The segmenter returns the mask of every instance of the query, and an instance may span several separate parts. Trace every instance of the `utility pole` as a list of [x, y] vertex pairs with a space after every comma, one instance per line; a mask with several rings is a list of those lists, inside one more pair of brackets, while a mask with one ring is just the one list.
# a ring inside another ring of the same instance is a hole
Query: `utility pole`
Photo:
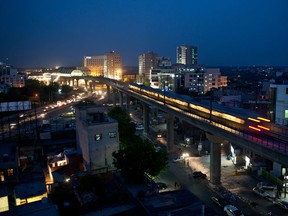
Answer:
[[209, 121], [211, 124], [212, 120], [212, 103], [214, 94], [213, 90], [210, 90], [210, 110]]

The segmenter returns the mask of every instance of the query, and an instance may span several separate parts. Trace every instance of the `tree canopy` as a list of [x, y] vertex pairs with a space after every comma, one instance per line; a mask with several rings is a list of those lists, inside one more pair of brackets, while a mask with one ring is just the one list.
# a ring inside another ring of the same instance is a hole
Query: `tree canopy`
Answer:
[[166, 169], [168, 165], [168, 152], [164, 149], [159, 150], [161, 151], [156, 151], [152, 142], [148, 140], [144, 140], [140, 137], [135, 135], [135, 127], [130, 122], [130, 116], [123, 110], [119, 107], [115, 107], [108, 112], [108, 115], [117, 120], [119, 124], [119, 128], [120, 150], [113, 153], [114, 160], [114, 164], [121, 172], [122, 176], [130, 180], [134, 181], [138, 181], [142, 180], [145, 173], [147, 173], [152, 176], [156, 176], [160, 174], [160, 172]]
[[61, 88], [61, 92], [66, 95], [70, 93], [73, 89], [74, 88], [68, 85], [62, 85]]

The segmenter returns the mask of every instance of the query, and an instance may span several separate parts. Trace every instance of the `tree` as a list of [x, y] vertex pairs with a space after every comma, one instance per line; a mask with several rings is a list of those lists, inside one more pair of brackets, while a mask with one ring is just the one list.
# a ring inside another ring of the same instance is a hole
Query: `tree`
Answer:
[[119, 107], [114, 107], [113, 109], [109, 110], [108, 115], [114, 119], [117, 120], [119, 125], [118, 126], [119, 136], [120, 142], [124, 145], [125, 145], [130, 142], [137, 140], [137, 137], [134, 135], [136, 130], [133, 124], [130, 123], [130, 117], [125, 110], [124, 110]]
[[61, 88], [61, 92], [66, 95], [70, 93], [73, 89], [74, 88], [68, 85], [62, 85]]
[[9, 89], [6, 95], [6, 101], [19, 101], [28, 100], [28, 97], [22, 94], [22, 92], [20, 88], [15, 88], [13, 87]]
[[149, 79], [145, 79], [143, 83], [143, 85], [147, 86], [151, 86], [151, 83]]
[[22, 93], [27, 96], [30, 97], [34, 97], [36, 94], [40, 94], [41, 90], [45, 84], [42, 82], [37, 81], [39, 80], [28, 79], [25, 81], [25, 85], [22, 89]]
[[142, 140], [141, 137], [135, 135], [135, 127], [130, 123], [130, 116], [123, 110], [119, 107], [115, 107], [108, 112], [108, 115], [117, 120], [119, 124], [119, 128], [120, 150], [113, 153], [114, 160], [113, 162], [114, 166], [118, 168], [123, 176], [130, 180], [134, 181], [138, 181], [143, 180], [144, 174], [147, 173], [152, 176], [156, 176], [160, 174], [161, 171], [167, 168], [168, 164], [168, 154], [166, 150], [161, 150], [156, 153], [154, 146], [152, 142], [148, 140]]
[[56, 97], [56, 95], [60, 87], [60, 85], [58, 83], [54, 82], [52, 84], [51, 82], [48, 86], [49, 96], [49, 101], [55, 101]]
[[121, 149], [117, 152], [113, 153], [114, 160], [113, 164], [120, 170], [122, 175], [126, 178], [133, 181], [139, 181], [143, 180], [144, 174], [147, 173], [152, 176], [156, 176], [160, 174], [161, 171], [166, 169], [168, 165], [168, 154], [166, 150], [161, 150], [156, 152], [152, 143], [148, 140], [136, 142]]

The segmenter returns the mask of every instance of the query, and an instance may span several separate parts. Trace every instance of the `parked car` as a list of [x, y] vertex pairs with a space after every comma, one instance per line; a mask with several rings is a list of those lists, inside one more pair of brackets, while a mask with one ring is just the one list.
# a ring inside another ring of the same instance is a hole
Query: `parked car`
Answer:
[[201, 178], [206, 179], [207, 175], [203, 173], [200, 171], [196, 171], [194, 172], [193, 173], [193, 177], [196, 178]]
[[227, 202], [224, 198], [220, 197], [212, 196], [211, 199], [213, 202], [214, 203], [220, 207], [220, 208], [224, 209], [224, 206], [228, 205], [228, 200]]
[[260, 188], [266, 190], [276, 190], [277, 188], [277, 186], [273, 184], [265, 182], [260, 182], [256, 185]]
[[241, 210], [240, 210], [236, 207], [232, 205], [228, 205], [224, 206], [224, 212], [229, 216], [244, 216], [244, 215]]
[[175, 162], [183, 160], [186, 158], [188, 158], [190, 156], [189, 153], [185, 152], [186, 153], [182, 153], [182, 155], [178, 156], [173, 159], [173, 162]]
[[142, 125], [138, 125], [134, 128], [137, 130], [144, 130], [144, 126]]
[[286, 201], [277, 201], [272, 203], [277, 206], [278, 206], [278, 207], [283, 209], [284, 210], [288, 211], [288, 202]]
[[253, 192], [262, 197], [269, 197], [269, 194], [264, 190], [260, 188], [256, 187], [254, 187], [253, 190]]
[[167, 189], [167, 185], [165, 183], [159, 182], [157, 184], [156, 182], [156, 187], [158, 190], [162, 190]]
[[158, 152], [162, 149], [161, 148], [160, 146], [154, 146], [155, 151]]
[[173, 157], [173, 162], [176, 162], [181, 161], [185, 158], [178, 156], [174, 158]]

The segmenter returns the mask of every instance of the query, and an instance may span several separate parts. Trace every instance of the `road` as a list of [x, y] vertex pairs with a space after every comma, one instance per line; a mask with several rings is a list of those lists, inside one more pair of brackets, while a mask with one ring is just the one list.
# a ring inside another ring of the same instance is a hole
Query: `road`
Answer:
[[[226, 190], [222, 191], [210, 185], [208, 180], [196, 179], [192, 177], [192, 172], [200, 170], [207, 174], [207, 178], [209, 179], [209, 169], [207, 165], [210, 161], [209, 156], [203, 156], [201, 157], [190, 157], [185, 159], [185, 164], [184, 161], [174, 163], [171, 158], [169, 165], [169, 169], [154, 180], [158, 182], [165, 182], [168, 186], [168, 190], [175, 190], [175, 181], [184, 188], [190, 191], [198, 197], [208, 206], [212, 208], [220, 215], [225, 215], [222, 209], [215, 205], [209, 198], [212, 196], [232, 194], [236, 198], [229, 201], [243, 211], [246, 216], [263, 215], [267, 215], [268, 212], [272, 212], [272, 215], [283, 216], [287, 215], [287, 213], [273, 205], [272, 201], [254, 194], [252, 190], [260, 180], [249, 175], [235, 175], [234, 169], [234, 165], [224, 157], [222, 159], [222, 185]], [[250, 202], [257, 203], [257, 206], [253, 207]], [[189, 165], [186, 164], [189, 160]]]
[[[192, 157], [186, 158], [185, 164], [182, 162], [173, 163], [171, 159], [181, 152], [172, 152], [170, 156], [169, 169], [156, 178], [155, 182], [162, 182], [167, 184], [168, 186], [167, 190], [174, 190], [180, 188], [175, 188], [175, 182], [182, 186], [181, 187], [189, 190], [198, 197], [208, 206], [212, 208], [220, 215], [225, 215], [223, 211], [210, 200], [210, 197], [214, 195], [227, 196], [227, 197], [232, 195], [236, 199], [231, 201], [233, 204], [243, 211], [246, 216], [263, 215], [267, 215], [270, 211], [272, 215], [283, 216], [288, 215], [285, 211], [273, 205], [272, 199], [263, 198], [254, 193], [252, 189], [261, 181], [264, 180], [260, 177], [245, 174], [243, 175], [236, 175], [235, 172], [236, 167], [231, 160], [227, 160], [226, 153], [222, 150], [221, 167], [221, 185], [224, 189], [215, 188], [209, 183], [210, 171], [210, 155], [198, 157], [198, 152], [196, 146], [186, 148], [179, 145], [176, 148], [182, 152], [189, 152]], [[165, 124], [161, 124], [150, 126], [149, 137], [150, 139], [154, 139], [159, 129], [163, 131], [167, 128]], [[193, 179], [192, 174], [195, 171], [201, 171], [207, 174], [208, 180]], [[141, 117], [133, 111], [133, 119], [136, 121], [141, 122]], [[166, 143], [165, 138], [161, 138], [161, 143], [165, 145]], [[270, 193], [272, 197], [275, 195], [275, 191]], [[138, 131], [137, 133], [142, 133]]]

